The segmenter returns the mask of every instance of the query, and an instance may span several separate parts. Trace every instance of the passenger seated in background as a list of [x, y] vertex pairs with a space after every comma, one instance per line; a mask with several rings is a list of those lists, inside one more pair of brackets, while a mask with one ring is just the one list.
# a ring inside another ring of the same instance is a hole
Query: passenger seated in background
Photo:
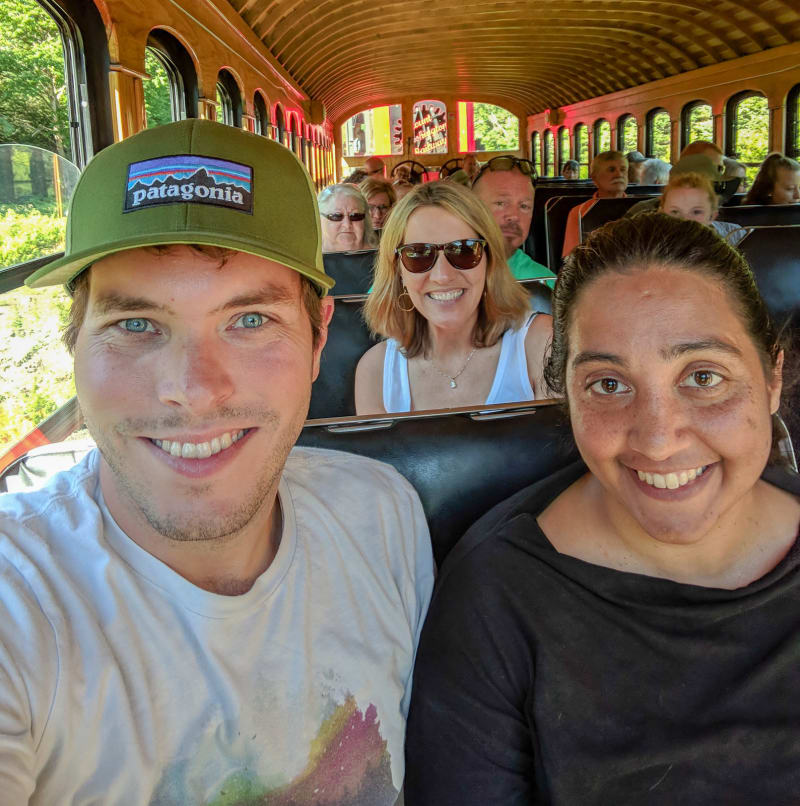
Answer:
[[570, 159], [565, 162], [562, 169], [562, 177], [566, 180], [571, 181], [579, 179], [580, 169], [579, 163], [575, 160]]
[[703, 140], [696, 140], [686, 145], [680, 153], [679, 160], [683, 159], [686, 157], [699, 155], [707, 157], [714, 165], [719, 175], [722, 175], [725, 171], [725, 165], [723, 153], [720, 147], [711, 141]]
[[674, 218], [696, 221], [710, 227], [733, 246], [737, 244], [747, 235], [747, 230], [735, 223], [718, 221], [718, 198], [708, 177], [698, 173], [681, 173], [673, 177], [665, 188], [660, 199], [659, 210]]
[[396, 195], [397, 201], [401, 200], [406, 195], [415, 187], [408, 179], [399, 178], [392, 183]]
[[363, 169], [367, 177], [372, 178], [385, 178], [385, 165], [382, 159], [375, 156], [371, 156], [365, 160]]
[[371, 330], [387, 339], [370, 349], [358, 363], [355, 382], [355, 399], [357, 414], [373, 414], [531, 400], [545, 395], [542, 371], [546, 348], [551, 337], [551, 317], [530, 312], [525, 290], [514, 280], [505, 263], [502, 236], [493, 218], [471, 191], [455, 183], [437, 182], [419, 186], [396, 206], [388, 220], [380, 244], [373, 289], [365, 305], [365, 318]]
[[[4, 804], [112, 804], [311, 803], [309, 787], [324, 787], [328, 804], [395, 804], [403, 781], [403, 741], [414, 651], [434, 579], [430, 539], [418, 495], [391, 467], [362, 457], [293, 446], [301, 432], [333, 309], [320, 252], [318, 217], [310, 177], [292, 153], [275, 142], [213, 121], [191, 119], [146, 130], [98, 152], [81, 175], [70, 206], [66, 254], [27, 279], [35, 288], [66, 283], [74, 299], [63, 338], [73, 356], [79, 408], [99, 449], [37, 491], [0, 496], [0, 800]], [[214, 174], [219, 195], [184, 194], [186, 167]], [[133, 173], [159, 170], [162, 194], [129, 190]]]
[[641, 177], [642, 172], [647, 159], [639, 150], [634, 150], [627, 153], [625, 157], [628, 162], [628, 184], [643, 184]]
[[442, 181], [449, 181], [454, 182], [468, 188], [471, 187], [472, 182], [468, 174], [462, 169], [457, 169], [445, 177]]
[[745, 165], [724, 155], [723, 160], [724, 170], [722, 178], [723, 183], [736, 178], [740, 180], [737, 190], [744, 188], [747, 178]]
[[795, 204], [800, 203], [800, 163], [779, 153], [775, 153], [768, 156], [762, 164], [750, 190], [742, 203], [747, 204]]
[[565, 399], [581, 461], [503, 502], [473, 526], [444, 562], [417, 655], [406, 745], [406, 801], [417, 806], [482, 806], [486, 804], [645, 805], [780, 804], [795, 802], [800, 786], [800, 709], [796, 671], [800, 666], [800, 483], [773, 452], [773, 421], [781, 399], [782, 345], [744, 257], [701, 224], [650, 214], [606, 224], [576, 248], [561, 270], [555, 296], [555, 330], [546, 378]]
[[476, 158], [473, 154], [467, 153], [462, 159], [461, 169], [464, 170], [469, 178], [470, 182], [472, 182], [478, 174], [481, 166]]
[[368, 212], [368, 203], [358, 188], [349, 184], [342, 183], [328, 186], [319, 193], [318, 200], [322, 233], [322, 253], [331, 252], [354, 251], [375, 248], [377, 241]]
[[347, 176], [342, 179], [342, 184], [346, 184], [358, 186], [367, 176], [366, 172], [361, 169], [356, 169]]
[[371, 224], [373, 229], [378, 236], [389, 213], [397, 198], [393, 186], [384, 179], [367, 178], [359, 186], [360, 191], [367, 201]]
[[590, 167], [590, 177], [597, 188], [591, 199], [573, 208], [570, 212], [566, 223], [565, 234], [562, 256], [567, 256], [580, 241], [579, 218], [591, 207], [594, 200], [604, 198], [618, 198], [625, 197], [628, 180], [628, 166], [626, 158], [621, 152], [611, 150], [599, 153], [592, 161]]
[[667, 183], [669, 179], [669, 175], [672, 167], [670, 163], [657, 158], [653, 158], [645, 161], [642, 165], [640, 177], [640, 184], [645, 185], [663, 185]]
[[[692, 154], [684, 157], [670, 170], [669, 177], [670, 181], [681, 174], [690, 173], [698, 173], [706, 177], [711, 182], [718, 197], [718, 207], [736, 190], [722, 184], [722, 177], [720, 173], [721, 165], [721, 159], [716, 163], [706, 154]], [[660, 197], [646, 198], [630, 207], [626, 213], [626, 217], [633, 217], [645, 212], [653, 212], [659, 209], [660, 203]], [[726, 191], [725, 196], [721, 194]]]
[[548, 268], [530, 258], [521, 248], [528, 236], [533, 214], [534, 189], [532, 181], [533, 165], [526, 160], [519, 160], [513, 157], [498, 157], [489, 161], [481, 170], [472, 185], [473, 192], [486, 204], [500, 228], [505, 244], [505, 257], [515, 279], [553, 278], [549, 281], [554, 284], [555, 276]]

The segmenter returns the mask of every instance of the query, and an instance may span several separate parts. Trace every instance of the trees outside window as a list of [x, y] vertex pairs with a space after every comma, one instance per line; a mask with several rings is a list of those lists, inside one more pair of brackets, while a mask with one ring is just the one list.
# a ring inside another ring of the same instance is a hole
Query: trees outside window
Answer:
[[575, 153], [575, 158], [578, 162], [580, 167], [580, 171], [579, 175], [581, 179], [587, 179], [589, 174], [589, 163], [588, 130], [586, 125], [581, 123], [576, 125], [574, 131]]
[[752, 183], [759, 168], [769, 151], [769, 112], [767, 99], [763, 95], [753, 92], [743, 92], [730, 99], [727, 108], [727, 125], [726, 150], [728, 155], [741, 162], [746, 166], [748, 188]]
[[539, 132], [533, 132], [531, 136], [531, 157], [535, 167], [538, 176], [542, 175], [541, 144]]
[[544, 132], [544, 175], [550, 177], [555, 176], [555, 158], [554, 137], [552, 131], [549, 129]]
[[648, 158], [657, 158], [667, 162], [671, 162], [671, 123], [669, 114], [666, 110], [659, 108], [650, 111], [647, 116], [646, 125], [645, 151]]
[[561, 127], [558, 136], [559, 149], [558, 160], [558, 172], [560, 176], [563, 172], [563, 166], [566, 161], [571, 159], [569, 130], [565, 127]]
[[603, 118], [594, 123], [594, 152], [595, 156], [600, 153], [611, 149], [611, 127], [609, 122]]
[[626, 115], [618, 121], [618, 150], [624, 153], [632, 151], [638, 150], [638, 125], [636, 119], [631, 115]]
[[682, 137], [681, 148], [697, 140], [703, 140], [714, 142], [714, 130], [712, 109], [710, 105], [702, 101], [694, 101], [684, 107], [682, 114]]

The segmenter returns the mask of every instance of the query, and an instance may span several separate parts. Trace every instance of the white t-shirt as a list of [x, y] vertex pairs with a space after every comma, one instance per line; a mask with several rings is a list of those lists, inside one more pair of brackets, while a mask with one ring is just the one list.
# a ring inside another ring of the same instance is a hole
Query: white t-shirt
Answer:
[[0, 496], [0, 801], [4, 804], [169, 804], [305, 804], [316, 806], [392, 806], [404, 776], [403, 743], [414, 653], [433, 585], [433, 562], [427, 524], [416, 492], [391, 466], [339, 452], [295, 448], [288, 459], [278, 490], [284, 529], [275, 560], [244, 596], [222, 596], [197, 588], [128, 538], [111, 519], [99, 492], [97, 451], [38, 491]]

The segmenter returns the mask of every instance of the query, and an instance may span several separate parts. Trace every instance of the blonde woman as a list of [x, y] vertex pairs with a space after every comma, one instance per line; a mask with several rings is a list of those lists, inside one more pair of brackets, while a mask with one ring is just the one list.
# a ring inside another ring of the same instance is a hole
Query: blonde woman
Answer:
[[356, 411], [361, 414], [438, 409], [470, 405], [523, 401], [546, 396], [542, 367], [553, 329], [550, 315], [531, 314], [526, 293], [514, 279], [506, 263], [502, 235], [488, 209], [470, 191], [454, 183], [437, 182], [419, 186], [396, 205], [383, 232], [377, 261], [373, 292], [365, 306], [365, 315], [371, 330], [387, 339], [370, 349], [358, 363], [355, 385]]

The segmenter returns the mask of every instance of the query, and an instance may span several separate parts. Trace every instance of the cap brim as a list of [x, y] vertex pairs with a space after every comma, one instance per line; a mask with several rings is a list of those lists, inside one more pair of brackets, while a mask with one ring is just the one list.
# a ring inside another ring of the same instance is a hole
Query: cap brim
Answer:
[[33, 288], [38, 288], [68, 283], [83, 271], [97, 261], [109, 255], [128, 250], [143, 247], [196, 244], [231, 249], [267, 259], [296, 271], [307, 278], [317, 286], [323, 297], [334, 286], [335, 281], [314, 266], [303, 264], [286, 255], [274, 250], [266, 250], [239, 236], [229, 236], [220, 233], [210, 234], [206, 231], [184, 231], [178, 234], [173, 231], [166, 233], [155, 233], [115, 242], [112, 247], [100, 250], [88, 250], [59, 258], [41, 267], [25, 280], [26, 285]]

